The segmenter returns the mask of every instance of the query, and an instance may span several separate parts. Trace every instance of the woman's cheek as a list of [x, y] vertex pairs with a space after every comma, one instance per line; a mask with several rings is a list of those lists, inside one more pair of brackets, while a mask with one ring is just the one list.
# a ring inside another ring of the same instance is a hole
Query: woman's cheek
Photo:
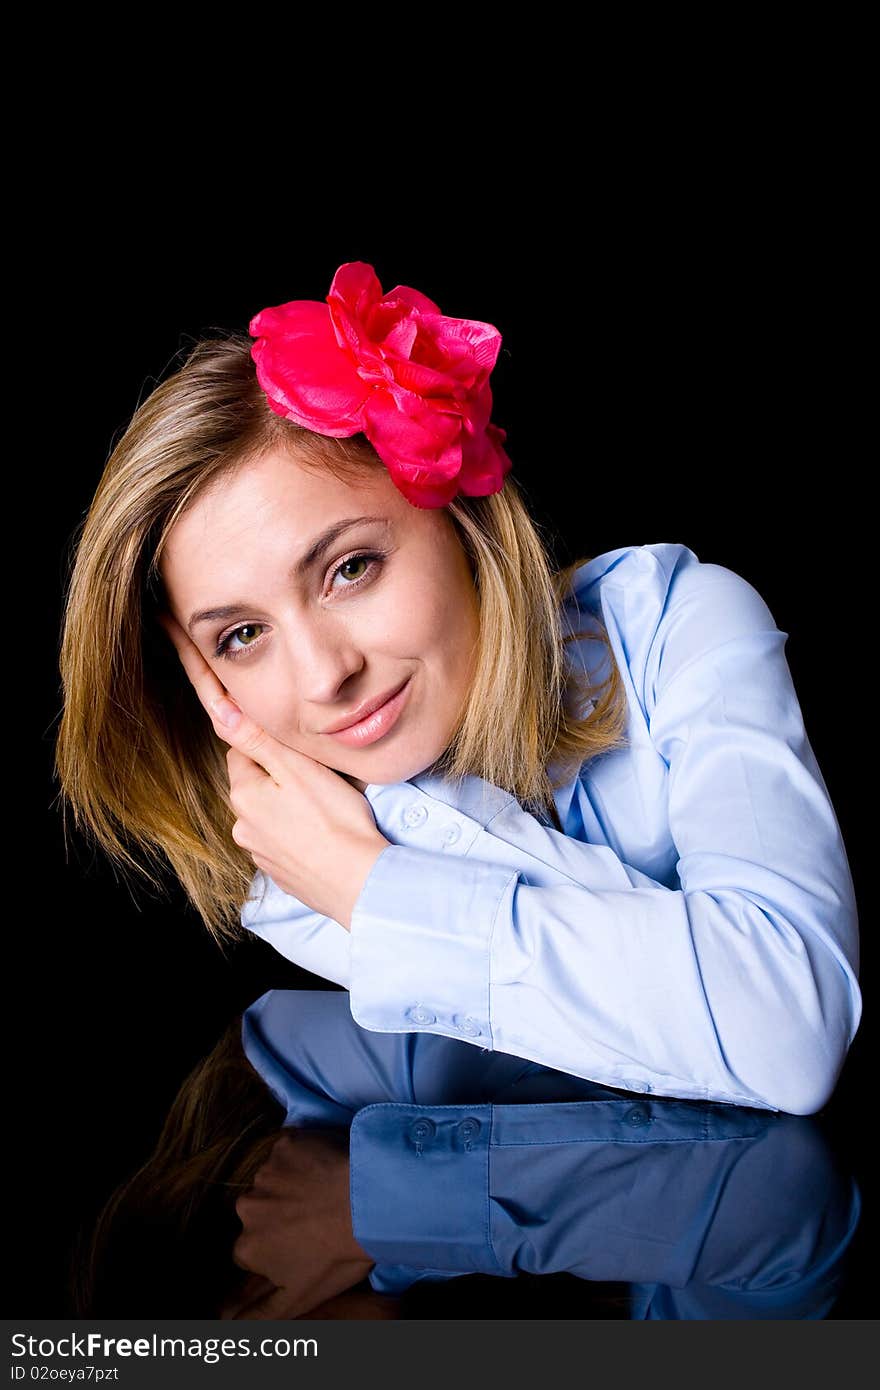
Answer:
[[441, 583], [402, 584], [393, 594], [387, 620], [387, 632], [392, 635], [395, 651], [400, 655], [419, 656], [444, 643], [444, 639], [450, 630], [450, 625], [454, 620], [454, 604]]

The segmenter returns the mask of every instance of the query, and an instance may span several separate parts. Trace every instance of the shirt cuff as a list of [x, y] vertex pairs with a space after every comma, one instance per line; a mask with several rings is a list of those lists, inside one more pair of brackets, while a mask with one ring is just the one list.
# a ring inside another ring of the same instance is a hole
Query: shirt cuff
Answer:
[[353, 1019], [366, 1029], [383, 1032], [429, 1032], [462, 1039], [488, 1050], [493, 1044], [490, 1011], [490, 972], [492, 933], [503, 902], [513, 891], [520, 874], [510, 868], [446, 855], [442, 852], [391, 844], [377, 858], [352, 910], [350, 937], [350, 1003]]
[[401, 1103], [378, 1103], [361, 1108], [353, 1118], [350, 1131], [350, 1197], [353, 1232], [358, 1243], [375, 1261], [447, 1273], [503, 1275], [490, 1239], [489, 1189], [489, 1149], [492, 1105], [420, 1107]]

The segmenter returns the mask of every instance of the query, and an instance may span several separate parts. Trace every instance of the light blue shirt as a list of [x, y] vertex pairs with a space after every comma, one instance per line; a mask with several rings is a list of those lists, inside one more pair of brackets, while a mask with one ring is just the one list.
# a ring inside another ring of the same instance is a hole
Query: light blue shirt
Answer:
[[817, 1120], [720, 1104], [629, 1096], [501, 1053], [483, 1052], [451, 1037], [369, 1033], [353, 1021], [344, 992], [270, 990], [245, 1010], [242, 1023], [243, 1050], [284, 1110], [284, 1126], [349, 1130], [351, 1227], [360, 1246], [376, 1261], [368, 1278], [377, 1291], [399, 1295], [414, 1283], [477, 1273], [498, 1277], [568, 1273], [586, 1280], [628, 1283], [631, 1319], [817, 1319], [827, 1317], [842, 1289], [846, 1258], [862, 1210], [859, 1188], [832, 1153]]
[[[352, 1018], [369, 1031], [443, 1034], [620, 1089], [810, 1114], [828, 1102], [859, 1023], [858, 922], [852, 878], [835, 811], [808, 738], [784, 650], [786, 639], [756, 588], [730, 569], [700, 560], [682, 543], [659, 543], [612, 550], [579, 567], [562, 611], [567, 632], [588, 629], [601, 617], [626, 689], [628, 746], [591, 759], [554, 796], [564, 834], [526, 810], [509, 793], [471, 776], [460, 787], [431, 774], [365, 789], [377, 826], [391, 843], [381, 851], [354, 906], [350, 933], [257, 873], [241, 922], [307, 971], [348, 988]], [[569, 642], [570, 655], [597, 676], [606, 674], [599, 642]]]

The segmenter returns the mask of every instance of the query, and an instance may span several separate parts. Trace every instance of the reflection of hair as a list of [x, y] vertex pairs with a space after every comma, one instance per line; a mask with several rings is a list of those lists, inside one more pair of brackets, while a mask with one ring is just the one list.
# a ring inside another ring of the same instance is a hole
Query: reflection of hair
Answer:
[[[286, 447], [301, 465], [349, 479], [384, 466], [365, 435], [337, 439], [307, 431], [272, 412], [257, 381], [249, 336], [234, 333], [197, 342], [181, 369], [159, 385], [139, 407], [110, 455], [79, 536], [69, 581], [60, 655], [64, 705], [55, 752], [62, 799], [72, 807], [76, 821], [122, 868], [136, 871], [161, 890], [160, 871], [168, 860], [191, 901], [216, 939], [241, 935], [239, 915], [255, 872], [252, 856], [232, 840], [225, 744], [216, 735], [155, 613], [164, 601], [158, 561], [171, 526], [206, 487], [239, 465]], [[577, 635], [564, 631], [559, 608], [581, 559], [554, 574], [539, 524], [530, 515], [511, 475], [491, 497], [457, 497], [446, 509], [470, 560], [479, 599], [480, 631], [473, 681], [449, 745], [432, 768], [454, 779], [473, 773], [555, 818], [547, 765], [559, 761], [558, 786], [590, 757], [625, 744], [626, 696], [606, 632], [593, 618], [584, 637], [606, 647], [609, 675], [597, 684], [566, 659], [565, 643]], [[596, 707], [583, 714], [592, 693]]]
[[212, 1052], [193, 1069], [176, 1096], [152, 1155], [107, 1201], [93, 1230], [81, 1229], [71, 1259], [71, 1298], [74, 1317], [217, 1317], [222, 1302], [247, 1276], [232, 1260], [232, 1248], [241, 1228], [235, 1209], [236, 1197], [251, 1185], [257, 1169], [267, 1157], [286, 1115], [246, 1057], [241, 1044], [241, 1018], [231, 1023]]

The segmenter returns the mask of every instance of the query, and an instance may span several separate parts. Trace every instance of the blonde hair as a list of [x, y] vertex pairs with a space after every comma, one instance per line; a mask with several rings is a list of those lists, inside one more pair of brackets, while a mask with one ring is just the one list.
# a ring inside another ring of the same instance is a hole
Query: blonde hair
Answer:
[[[168, 863], [217, 943], [242, 936], [240, 914], [256, 870], [252, 856], [232, 839], [233, 813], [228, 803], [227, 746], [215, 733], [156, 615], [164, 602], [158, 562], [171, 527], [201, 492], [223, 474], [281, 448], [306, 467], [351, 479], [384, 465], [364, 435], [339, 439], [312, 433], [273, 413], [256, 378], [249, 336], [232, 333], [197, 341], [182, 365], [145, 398], [110, 454], [88, 512], [74, 534], [60, 648], [63, 706], [56, 746], [56, 767], [66, 835], [68, 806], [76, 826], [117, 864], [165, 892], [162, 874]], [[446, 508], [470, 561], [479, 600], [480, 630], [472, 686], [447, 749], [431, 767], [454, 781], [472, 774], [509, 792], [528, 808], [557, 820], [552, 790], [574, 776], [585, 761], [626, 743], [627, 698], [607, 634], [597, 618], [586, 631], [569, 631], [559, 607], [584, 556], [554, 574], [542, 529], [530, 515], [517, 484], [509, 473], [501, 491], [488, 497], [458, 497]], [[568, 662], [566, 644], [576, 640], [598, 641], [607, 648], [609, 675], [595, 684], [582, 661]]]

